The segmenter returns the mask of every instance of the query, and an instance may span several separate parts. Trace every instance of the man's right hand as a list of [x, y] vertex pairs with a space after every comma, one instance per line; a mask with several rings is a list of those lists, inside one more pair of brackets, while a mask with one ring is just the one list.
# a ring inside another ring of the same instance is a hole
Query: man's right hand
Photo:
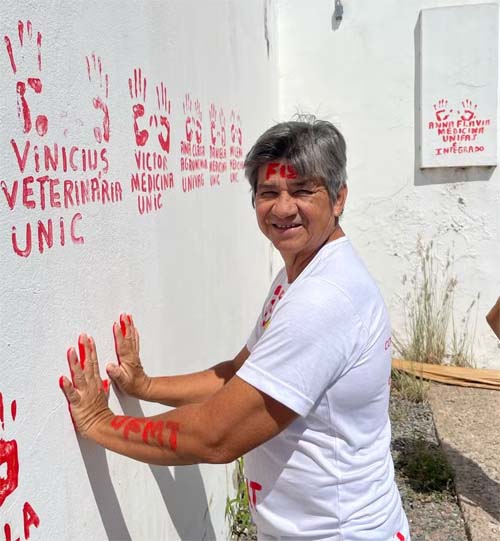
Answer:
[[119, 323], [115, 322], [113, 325], [113, 332], [118, 365], [111, 363], [107, 365], [106, 370], [110, 378], [118, 387], [123, 392], [140, 399], [148, 399], [148, 395], [151, 385], [151, 379], [145, 373], [140, 360], [139, 351], [139, 335], [137, 330], [134, 325], [131, 314], [121, 314], [119, 318]]

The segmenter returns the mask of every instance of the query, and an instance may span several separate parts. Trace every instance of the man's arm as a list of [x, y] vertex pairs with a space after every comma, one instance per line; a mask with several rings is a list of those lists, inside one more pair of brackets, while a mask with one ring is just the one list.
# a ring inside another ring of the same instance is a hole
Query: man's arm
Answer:
[[79, 341], [80, 360], [72, 347], [67, 354], [73, 381], [61, 377], [61, 387], [66, 396], [75, 427], [82, 435], [111, 450], [132, 458], [153, 464], [172, 465], [202, 463], [227, 463], [271, 438], [289, 425], [298, 416], [295, 412], [255, 388], [236, 376], [203, 403], [185, 405], [166, 413], [152, 417], [140, 418], [113, 415], [107, 404], [107, 397], [100, 377], [94, 340], [82, 334]]
[[141, 364], [139, 352], [139, 335], [132, 318], [129, 314], [121, 314], [119, 323], [113, 324], [113, 329], [118, 365], [111, 364], [106, 367], [107, 373], [117, 386], [124, 392], [142, 400], [161, 403], [173, 407], [202, 402], [206, 400], [224, 386], [235, 374], [249, 356], [249, 351], [245, 346], [233, 359], [218, 364], [204, 371], [184, 375], [151, 377], [147, 376]]

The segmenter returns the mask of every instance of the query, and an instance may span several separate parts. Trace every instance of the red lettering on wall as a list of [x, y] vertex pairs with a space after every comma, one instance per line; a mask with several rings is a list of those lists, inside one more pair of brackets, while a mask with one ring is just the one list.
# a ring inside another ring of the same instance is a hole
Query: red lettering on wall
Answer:
[[29, 503], [25, 502], [23, 509], [24, 534], [26, 540], [30, 538], [30, 530], [31, 526], [39, 527], [40, 520], [37, 514]]

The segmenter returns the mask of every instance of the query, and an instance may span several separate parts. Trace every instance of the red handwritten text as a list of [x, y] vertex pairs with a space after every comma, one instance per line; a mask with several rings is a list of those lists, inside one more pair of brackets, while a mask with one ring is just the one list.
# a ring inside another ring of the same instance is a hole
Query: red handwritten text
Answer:
[[167, 430], [169, 435], [168, 442], [169, 447], [174, 451], [177, 449], [177, 435], [180, 427], [179, 423], [172, 421], [154, 421], [143, 418], [138, 418], [126, 416], [115, 416], [111, 422], [111, 426], [115, 431], [122, 430], [124, 438], [129, 440], [130, 432], [140, 434], [143, 441], [147, 443], [151, 440], [155, 440], [161, 447], [165, 446], [163, 436], [164, 430]]

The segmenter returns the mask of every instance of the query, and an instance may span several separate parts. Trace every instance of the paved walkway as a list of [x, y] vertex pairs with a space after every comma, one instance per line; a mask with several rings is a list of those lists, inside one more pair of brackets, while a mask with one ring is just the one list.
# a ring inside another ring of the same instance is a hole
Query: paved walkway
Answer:
[[496, 391], [432, 384], [430, 392], [430, 401], [439, 438], [445, 453], [455, 473], [456, 486], [461, 507], [471, 541], [500, 540], [500, 391]]

